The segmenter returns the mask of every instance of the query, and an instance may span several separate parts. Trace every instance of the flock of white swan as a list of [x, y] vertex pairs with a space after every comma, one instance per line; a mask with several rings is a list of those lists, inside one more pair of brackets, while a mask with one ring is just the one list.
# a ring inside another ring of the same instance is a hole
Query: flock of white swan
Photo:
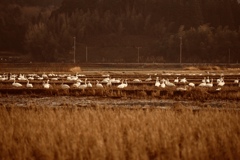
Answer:
[[[153, 82], [154, 86], [159, 88], [174, 87], [178, 90], [186, 90], [190, 87], [203, 87], [210, 88], [216, 86], [216, 90], [220, 90], [225, 84], [224, 77], [222, 74], [214, 83], [214, 79], [208, 76], [203, 78], [199, 83], [190, 82], [185, 78], [181, 78], [177, 77], [171, 80], [163, 78], [161, 79], [156, 75], [154, 79], [150, 74], [147, 78], [138, 79], [138, 78], [130, 80], [129, 78], [113, 78], [109, 75], [102, 75], [102, 79], [97, 79], [91, 82], [85, 75], [79, 74], [77, 73], [73, 75], [69, 74], [59, 74], [59, 75], [52, 73], [46, 74], [44, 73], [40, 75], [36, 74], [26, 74], [28, 75], [20, 74], [0, 74], [0, 82], [7, 81], [12, 82], [12, 86], [17, 87], [21, 87], [32, 88], [35, 86], [29, 81], [41, 81], [43, 89], [48, 89], [53, 86], [49, 82], [54, 83], [58, 81], [62, 82], [60, 86], [62, 89], [66, 89], [75, 88], [82, 89], [94, 87], [99, 88], [109, 87], [115, 84], [116, 88], [122, 89], [127, 87], [129, 81], [132, 84], [138, 84], [142, 83]], [[240, 87], [239, 79], [237, 78], [233, 80], [232, 84], [236, 86]], [[73, 83], [64, 83], [63, 80], [69, 82]]]

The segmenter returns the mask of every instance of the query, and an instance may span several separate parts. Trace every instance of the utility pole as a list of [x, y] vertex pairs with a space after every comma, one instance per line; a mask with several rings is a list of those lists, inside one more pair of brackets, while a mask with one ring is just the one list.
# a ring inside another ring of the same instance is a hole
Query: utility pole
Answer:
[[74, 51], [74, 57], [73, 62], [75, 65], [75, 59], [76, 47], [76, 37], [73, 37], [74, 41], [74, 47], [73, 45]]
[[230, 57], [231, 51], [229, 47], [228, 61], [229, 64], [230, 62]]
[[88, 47], [86, 45], [86, 62], [88, 62]]
[[137, 61], [139, 64], [139, 49], [143, 47], [135, 47], [138, 49], [138, 54]]
[[182, 61], [182, 37], [180, 35], [179, 39], [180, 37], [180, 54], [179, 56], [180, 58], [179, 57], [180, 61], [179, 61], [181, 65]]

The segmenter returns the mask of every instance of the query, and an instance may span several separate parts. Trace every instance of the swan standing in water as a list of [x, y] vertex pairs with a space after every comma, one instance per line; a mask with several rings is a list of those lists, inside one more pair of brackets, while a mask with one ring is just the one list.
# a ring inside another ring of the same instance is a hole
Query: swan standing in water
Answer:
[[43, 82], [43, 86], [45, 89], [49, 89], [50, 87], [49, 80], [47, 80], [47, 83]]
[[187, 79], [185, 78], [183, 78], [179, 81], [182, 83], [186, 83], [187, 81]]
[[210, 83], [210, 80], [209, 75], [206, 80], [206, 83]]
[[98, 82], [100, 81], [96, 80], [97, 84], [96, 85], [97, 88], [103, 88], [103, 85]]
[[202, 78], [202, 83], [206, 83], [206, 78], [205, 76], [203, 80]]
[[185, 85], [184, 87], [179, 87], [175, 89], [178, 91], [186, 91], [187, 90], [187, 86]]
[[33, 86], [30, 82], [29, 84], [29, 80], [27, 80], [27, 82], [26, 87], [29, 88], [33, 88]]
[[85, 83], [81, 85], [80, 84], [78, 88], [83, 89], [87, 88], [87, 84], [86, 81], [87, 83], [87, 78], [85, 78]]
[[179, 82], [179, 78], [177, 77], [178, 78], [174, 79], [174, 83], [178, 83]]
[[218, 83], [222, 81], [223, 81], [224, 77], [221, 76], [221, 77], [216, 80], [217, 82]]
[[152, 79], [150, 74], [149, 76], [146, 80], [145, 78], [145, 81], [151, 81]]
[[61, 86], [62, 89], [69, 89], [71, 87], [67, 84], [62, 83]]
[[175, 84], [169, 81], [169, 79], [165, 80], [164, 81], [166, 85], [166, 86], [173, 87], [175, 86]]
[[4, 75], [0, 77], [0, 81], [3, 81], [8, 80], [8, 76], [4, 74]]
[[161, 85], [160, 83], [161, 88], [165, 88], [166, 86], [165, 81], [162, 81]]
[[112, 79], [109, 79], [106, 85], [106, 86], [111, 87], [112, 85]]
[[22, 87], [22, 84], [21, 84], [17, 82], [15, 82], [16, 80], [14, 78], [14, 82], [12, 84], [13, 86], [18, 87]]
[[156, 77], [156, 79], [155, 86], [157, 87], [161, 86], [160, 85], [159, 77]]
[[126, 85], [124, 82], [124, 80], [121, 81], [123, 82], [116, 87], [121, 89], [125, 87]]
[[218, 82], [218, 86], [224, 86], [225, 84], [224, 79], [221, 79], [219, 83]]
[[89, 80], [87, 86], [87, 87], [91, 88], [92, 86], [91, 82]]
[[24, 81], [27, 80], [27, 79], [24, 74], [20, 74], [18, 78], [18, 80]]
[[109, 83], [107, 82], [111, 79], [108, 77], [106, 78], [105, 78], [100, 82], [105, 83]]
[[53, 81], [57, 81], [58, 79], [58, 77], [54, 77], [50, 79]]
[[198, 85], [201, 87], [205, 87], [206, 86], [206, 82], [203, 82]]
[[195, 87], [195, 84], [192, 82], [191, 81], [188, 85], [192, 87]]
[[81, 84], [79, 80], [71, 86], [74, 88], [78, 88], [80, 85]]
[[138, 79], [134, 79], [133, 82], [142, 82], [142, 80]]
[[239, 83], [239, 79], [238, 78], [234, 80], [234, 84], [238, 84]]
[[124, 87], [124, 88], [128, 86], [127, 80], [125, 80]]
[[211, 79], [211, 81], [207, 83], [206, 83], [205, 87], [213, 87], [213, 79]]

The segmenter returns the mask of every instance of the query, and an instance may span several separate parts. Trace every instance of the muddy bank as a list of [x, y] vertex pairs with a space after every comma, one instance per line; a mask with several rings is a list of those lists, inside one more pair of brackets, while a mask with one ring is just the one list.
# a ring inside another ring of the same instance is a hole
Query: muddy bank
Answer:
[[170, 109], [176, 107], [181, 107], [193, 109], [215, 108], [222, 109], [233, 109], [237, 110], [240, 109], [240, 105], [238, 101], [224, 100], [219, 101], [214, 100], [202, 101], [184, 101], [180, 100], [162, 99], [151, 99], [127, 98], [111, 99], [99, 97], [80, 97], [64, 96], [46, 97], [42, 97], [34, 96], [30, 97], [26, 95], [19, 96], [17, 95], [8, 95], [10, 96], [1, 97], [0, 102], [0, 106], [5, 107], [84, 107], [82, 108], [89, 107], [110, 107], [133, 108], [149, 108]]

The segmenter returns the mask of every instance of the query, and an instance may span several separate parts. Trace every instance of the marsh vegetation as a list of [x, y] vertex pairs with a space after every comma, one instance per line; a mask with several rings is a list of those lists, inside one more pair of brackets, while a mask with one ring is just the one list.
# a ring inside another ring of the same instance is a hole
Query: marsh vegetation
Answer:
[[[240, 96], [239, 85], [232, 82], [239, 76], [238, 69], [232, 74], [225, 71], [225, 84], [219, 92], [215, 82], [213, 87], [209, 88], [196, 86], [182, 91], [176, 88], [189, 84], [177, 83], [175, 87], [162, 88], [154, 86], [156, 77], [167, 78], [173, 81], [176, 76], [185, 77], [192, 82], [200, 83], [203, 77], [210, 73], [203, 71], [198, 71], [197, 75], [192, 75], [189, 71], [168, 73], [158, 71], [157, 76], [154, 69], [151, 73], [153, 80], [146, 83], [145, 79], [149, 77], [144, 71], [134, 71], [133, 75], [128, 72], [92, 72], [86, 76], [91, 83], [104, 78], [102, 74], [108, 73], [115, 78], [128, 79], [128, 87], [121, 89], [117, 88], [117, 83], [108, 88], [104, 82], [104, 88], [96, 88], [95, 84], [90, 88], [83, 89], [77, 88], [64, 89], [60, 87], [62, 83], [68, 84], [72, 87], [73, 81], [69, 82], [67, 77], [57, 76], [48, 77], [43, 80], [51, 79], [52, 88], [46, 89], [42, 86], [42, 80], [35, 79], [31, 81], [34, 87], [30, 88], [25, 87], [27, 81], [17, 80], [25, 86], [20, 88], [12, 86], [12, 80], [2, 81], [0, 85], [0, 159], [98, 159], [219, 159], [237, 159], [240, 155], [240, 147], [239, 102]], [[216, 80], [221, 75], [222, 71], [210, 74]], [[136, 78], [140, 78], [142, 82], [132, 82]], [[57, 77], [62, 79], [58, 81], [52, 81]]]
[[239, 136], [240, 128], [238, 111], [222, 111], [213, 109], [203, 110], [196, 112], [186, 109], [172, 109], [168, 110], [156, 109], [145, 109], [137, 108], [133, 110], [122, 108], [96, 108], [60, 107], [16, 107], [10, 106], [0, 107], [0, 149], [0, 159], [104, 159], [237, 159], [240, 155], [240, 140]]

